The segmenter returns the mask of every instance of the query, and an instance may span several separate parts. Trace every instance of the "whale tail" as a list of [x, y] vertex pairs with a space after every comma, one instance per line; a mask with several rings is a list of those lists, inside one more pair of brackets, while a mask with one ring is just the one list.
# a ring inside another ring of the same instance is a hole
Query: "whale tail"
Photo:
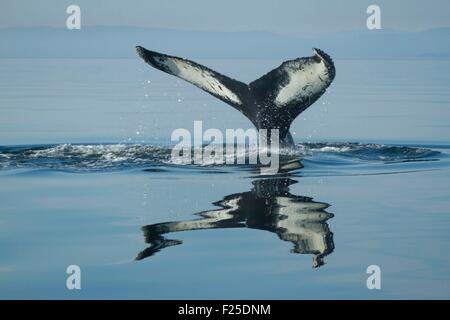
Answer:
[[318, 49], [313, 49], [314, 55], [310, 57], [305, 57], [283, 62], [279, 67], [269, 72], [260, 78], [248, 84], [244, 83], [221, 74], [211, 69], [192, 61], [182, 58], [159, 53], [137, 46], [136, 50], [138, 54], [145, 62], [162, 71], [180, 78], [191, 83], [233, 107], [242, 113], [254, 124], [257, 129], [279, 129], [281, 142], [293, 143], [292, 138], [289, 132], [289, 127], [296, 117], [321, 97], [333, 80], [336, 72], [332, 59], [324, 52]]

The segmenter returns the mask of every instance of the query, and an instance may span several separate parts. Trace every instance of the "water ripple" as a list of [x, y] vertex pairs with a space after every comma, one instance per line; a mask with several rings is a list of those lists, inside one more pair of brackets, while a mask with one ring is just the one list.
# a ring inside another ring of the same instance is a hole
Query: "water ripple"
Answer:
[[[166, 145], [124, 144], [60, 144], [58, 145], [0, 146], [0, 170], [27, 168], [36, 169], [48, 169], [72, 172], [96, 172], [138, 169], [142, 168], [151, 171], [165, 172], [166, 170], [156, 168], [170, 169], [174, 167], [185, 168], [207, 169], [225, 167], [206, 162], [195, 166], [188, 163], [175, 163], [171, 161], [171, 147]], [[297, 145], [295, 149], [281, 150], [281, 157], [282, 161], [300, 160], [305, 165], [305, 169], [321, 172], [336, 172], [336, 170], [347, 170], [347, 174], [362, 173], [369, 173], [374, 168], [379, 169], [387, 165], [397, 164], [396, 170], [400, 164], [410, 171], [410, 166], [406, 167], [408, 163], [415, 163], [447, 160], [448, 155], [431, 148], [423, 147], [375, 144], [349, 143], [302, 143]], [[251, 148], [246, 152], [246, 156], [255, 151]], [[229, 167], [249, 167], [236, 165], [225, 165]]]

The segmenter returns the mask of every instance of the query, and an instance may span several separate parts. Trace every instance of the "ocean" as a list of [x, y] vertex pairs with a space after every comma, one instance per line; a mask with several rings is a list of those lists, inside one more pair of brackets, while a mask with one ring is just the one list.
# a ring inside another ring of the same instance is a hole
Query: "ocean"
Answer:
[[[294, 169], [275, 175], [262, 175], [257, 168], [246, 165], [179, 164], [171, 161], [171, 133], [178, 128], [193, 130], [194, 121], [202, 119], [204, 128], [251, 128], [250, 121], [230, 107], [189, 84], [150, 68], [137, 59], [0, 59], [0, 299], [103, 299], [363, 299], [450, 299], [450, 124], [450, 60], [335, 60], [337, 76], [327, 93], [296, 120], [291, 128], [297, 147], [288, 154], [300, 164]], [[252, 81], [278, 65], [280, 60], [201, 60], [197, 61], [222, 73], [246, 82]], [[69, 290], [67, 268], [72, 265], [80, 266], [81, 290]], [[375, 264], [381, 271], [381, 289], [369, 289], [367, 268]]]

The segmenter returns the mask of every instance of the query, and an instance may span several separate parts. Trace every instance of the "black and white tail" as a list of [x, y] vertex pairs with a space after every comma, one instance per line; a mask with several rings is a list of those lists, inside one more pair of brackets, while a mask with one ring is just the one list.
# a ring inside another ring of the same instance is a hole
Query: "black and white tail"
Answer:
[[186, 59], [154, 52], [139, 46], [135, 48], [139, 56], [147, 63], [160, 70], [189, 82], [230, 105], [242, 113], [259, 129], [279, 129], [281, 142], [292, 143], [292, 138], [289, 132], [289, 127], [295, 118], [322, 96], [335, 77], [335, 68], [332, 59], [324, 52], [318, 49], [314, 49], [314, 56], [285, 61], [277, 68], [269, 72], [260, 78], [248, 84], [235, 80], [197, 63]]

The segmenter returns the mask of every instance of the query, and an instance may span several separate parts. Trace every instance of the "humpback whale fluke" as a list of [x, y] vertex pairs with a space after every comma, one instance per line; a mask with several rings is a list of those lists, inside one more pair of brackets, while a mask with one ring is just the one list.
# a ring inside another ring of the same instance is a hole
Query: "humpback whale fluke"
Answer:
[[227, 195], [212, 204], [218, 208], [194, 213], [198, 218], [191, 220], [171, 221], [142, 226], [145, 242], [150, 245], [136, 256], [136, 260], [147, 258], [168, 247], [183, 244], [182, 240], [167, 239], [166, 234], [180, 232], [203, 230], [238, 228], [245, 228], [272, 232], [277, 235], [280, 240], [292, 243], [293, 247], [291, 252], [298, 254], [313, 254], [313, 268], [323, 266], [325, 257], [334, 251], [334, 245], [333, 234], [327, 221], [335, 216], [327, 210], [331, 204], [323, 202], [318, 202], [309, 197], [292, 194], [289, 189], [296, 181], [286, 177], [267, 179], [258, 179], [252, 182], [253, 188], [249, 191]]
[[289, 128], [294, 119], [322, 96], [335, 77], [335, 68], [332, 59], [325, 52], [314, 48], [314, 55], [310, 57], [305, 57], [283, 62], [279, 67], [269, 72], [260, 78], [248, 84], [230, 78], [195, 62], [182, 58], [159, 53], [137, 46], [136, 50], [139, 56], [147, 63], [160, 70], [191, 83], [235, 108], [242, 113], [254, 124], [257, 129], [279, 129], [281, 142], [282, 145], [293, 145], [293, 140], [289, 132]]

